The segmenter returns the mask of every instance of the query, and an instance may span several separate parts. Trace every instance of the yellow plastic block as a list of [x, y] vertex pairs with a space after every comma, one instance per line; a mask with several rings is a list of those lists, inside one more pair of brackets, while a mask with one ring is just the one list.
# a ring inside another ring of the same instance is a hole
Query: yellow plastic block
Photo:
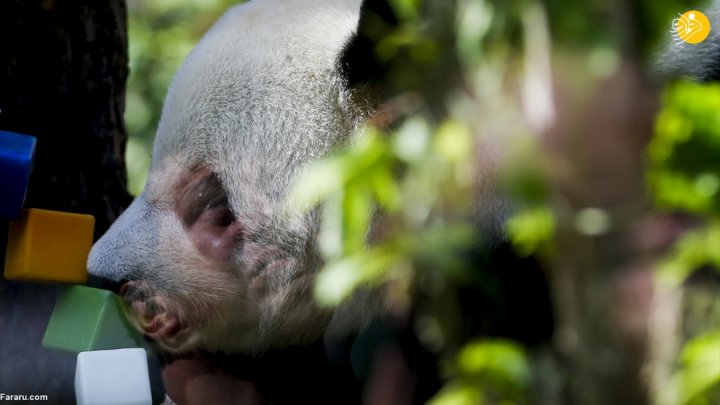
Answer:
[[8, 242], [6, 254], [4, 275], [6, 279], [32, 281], [48, 281], [72, 283], [87, 283], [86, 261], [92, 244], [94, 224], [94, 216], [38, 209], [23, 210], [19, 220], [9, 222]]

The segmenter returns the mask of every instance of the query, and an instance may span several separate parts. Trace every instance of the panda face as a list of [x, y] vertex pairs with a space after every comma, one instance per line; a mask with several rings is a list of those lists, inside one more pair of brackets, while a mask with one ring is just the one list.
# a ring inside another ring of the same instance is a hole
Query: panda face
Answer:
[[183, 352], [198, 349], [232, 352], [252, 352], [314, 340], [322, 334], [333, 315], [314, 306], [310, 287], [320, 263], [314, 244], [318, 221], [312, 213], [292, 213], [285, 198], [289, 187], [304, 165], [343, 145], [360, 120], [338, 68], [339, 57], [358, 23], [360, 0], [257, 0], [232, 8], [202, 39], [178, 72], [167, 95], [153, 151], [153, 159], [146, 188], [93, 248], [88, 263], [89, 274], [118, 281], [133, 323], [164, 351]]

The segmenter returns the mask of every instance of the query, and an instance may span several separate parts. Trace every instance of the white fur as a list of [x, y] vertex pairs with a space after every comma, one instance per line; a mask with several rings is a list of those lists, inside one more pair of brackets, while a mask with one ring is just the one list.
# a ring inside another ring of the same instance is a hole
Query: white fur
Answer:
[[[192, 330], [183, 342], [159, 342], [167, 350], [180, 351], [201, 348], [212, 350], [256, 352], [269, 348], [317, 339], [333, 315], [314, 306], [310, 286], [320, 264], [313, 245], [318, 223], [312, 213], [291, 219], [280, 214], [291, 181], [304, 165], [343, 145], [365, 114], [353, 105], [337, 69], [339, 54], [357, 26], [361, 0], [256, 0], [231, 8], [203, 38], [184, 63], [174, 79], [166, 99], [153, 151], [153, 161], [146, 189], [94, 247], [88, 263], [89, 273], [113, 279], [140, 280], [167, 310], [184, 318]], [[175, 212], [175, 192], [182, 175], [199, 164], [213, 168], [226, 189], [232, 211], [246, 228], [245, 243], [234, 252], [231, 268], [207, 261], [198, 254]], [[262, 277], [252, 276], [253, 265], [263, 253], [278, 270]], [[356, 311], [358, 319], [343, 315], [342, 325], [356, 327], [365, 320], [362, 311]]]

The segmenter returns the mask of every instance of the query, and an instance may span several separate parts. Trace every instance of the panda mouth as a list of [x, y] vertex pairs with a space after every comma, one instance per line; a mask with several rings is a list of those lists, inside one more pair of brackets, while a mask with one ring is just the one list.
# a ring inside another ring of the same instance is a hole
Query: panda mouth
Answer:
[[155, 294], [144, 282], [131, 281], [123, 284], [119, 291], [119, 295], [124, 301], [128, 318], [133, 326], [140, 331], [148, 338], [167, 349], [174, 350], [186, 344], [190, 334], [189, 329], [173, 309], [168, 298]]

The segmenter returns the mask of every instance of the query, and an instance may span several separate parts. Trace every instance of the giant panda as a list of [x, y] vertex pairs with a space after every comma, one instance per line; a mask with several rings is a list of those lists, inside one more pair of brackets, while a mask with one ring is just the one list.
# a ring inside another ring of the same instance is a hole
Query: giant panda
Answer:
[[[353, 0], [254, 0], [231, 8], [200, 41], [177, 73], [168, 92], [156, 136], [148, 182], [142, 193], [93, 247], [88, 262], [89, 274], [108, 280], [129, 306], [131, 322], [147, 337], [156, 350], [173, 358], [199, 352], [219, 354], [225, 357], [261, 358], [266, 354], [308, 345], [328, 336], [343, 336], [361, 330], [387, 311], [380, 292], [361, 290], [333, 311], [317, 306], [311, 288], [322, 262], [317, 248], [318, 213], [297, 211], [285, 198], [303, 168], [352, 142], [357, 129], [373, 117], [379, 99], [367, 76], [379, 73], [371, 61], [352, 53], [364, 46], [356, 34], [359, 22], [369, 6], [384, 2]], [[249, 402], [262, 402], [261, 395], [250, 394]], [[296, 358], [282, 354], [280, 364]]]
[[312, 341], [330, 329], [344, 330], [361, 327], [380, 306], [372, 296], [357, 296], [346, 306], [368, 310], [327, 312], [315, 306], [310, 287], [320, 262], [314, 240], [319, 227], [316, 214], [295, 212], [284, 200], [290, 186], [304, 165], [344, 146], [369, 113], [342, 75], [340, 56], [356, 30], [362, 0], [256, 0], [231, 8], [203, 38], [181, 66], [168, 92], [156, 136], [147, 187], [92, 249], [88, 264], [89, 274], [120, 282], [119, 292], [131, 306], [133, 323], [165, 351], [184, 352], [197, 349], [249, 353]]
[[[104, 285], [120, 294], [127, 305], [131, 323], [144, 334], [152, 348], [164, 358], [168, 391], [179, 403], [193, 402], [171, 388], [185, 380], [177, 376], [186, 356], [201, 352], [236, 364], [255, 362], [247, 368], [252, 375], [235, 370], [256, 385], [265, 373], [276, 391], [268, 400], [284, 402], [277, 387], [283, 386], [299, 399], [309, 376], [326, 372], [326, 380], [338, 374], [334, 369], [318, 365], [327, 363], [323, 339], [327, 336], [344, 336], [363, 328], [384, 309], [383, 301], [372, 290], [358, 293], [333, 311], [317, 306], [311, 288], [321, 264], [316, 243], [319, 221], [316, 212], [298, 212], [285, 198], [304, 166], [348, 145], [356, 131], [373, 112], [375, 97], [362, 77], [367, 67], [350, 65], [347, 51], [357, 46], [356, 35], [363, 0], [253, 0], [233, 7], [210, 29], [180, 67], [168, 91], [154, 143], [151, 166], [144, 190], [93, 247], [87, 264], [90, 276], [110, 281]], [[285, 385], [281, 375], [305, 362], [306, 373], [287, 374]]]

